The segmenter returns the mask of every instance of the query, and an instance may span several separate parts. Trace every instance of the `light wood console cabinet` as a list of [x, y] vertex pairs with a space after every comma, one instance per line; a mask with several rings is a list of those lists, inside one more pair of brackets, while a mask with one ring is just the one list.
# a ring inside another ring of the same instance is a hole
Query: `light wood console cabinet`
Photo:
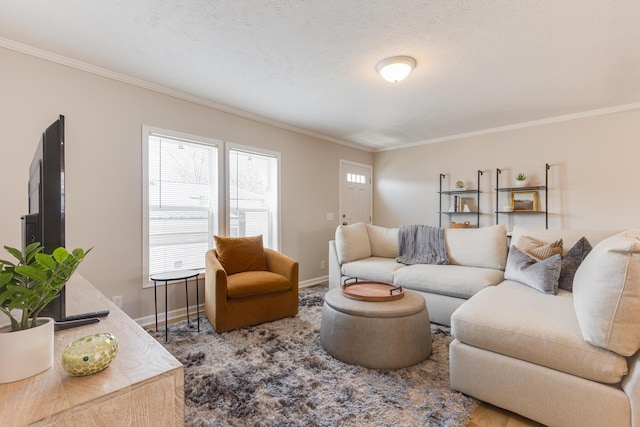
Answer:
[[[30, 425], [49, 426], [184, 426], [184, 370], [182, 364], [169, 353], [151, 336], [82, 277], [76, 273], [66, 286], [68, 314], [109, 309], [110, 314], [98, 323], [55, 332], [55, 365], [46, 371], [28, 379], [6, 384], [0, 384], [0, 424], [5, 427]], [[60, 363], [62, 354], [67, 345], [78, 338], [100, 332], [111, 332], [119, 340], [119, 352], [110, 366], [102, 372], [84, 377], [72, 377], [65, 372]]]

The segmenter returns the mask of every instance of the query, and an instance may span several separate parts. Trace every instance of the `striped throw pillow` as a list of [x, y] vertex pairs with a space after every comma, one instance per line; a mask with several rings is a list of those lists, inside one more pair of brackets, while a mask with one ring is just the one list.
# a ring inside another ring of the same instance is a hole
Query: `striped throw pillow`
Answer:
[[516, 244], [517, 248], [534, 258], [538, 260], [543, 260], [557, 254], [562, 254], [562, 247], [563, 243], [562, 239], [550, 243], [544, 242], [528, 236], [522, 236]]

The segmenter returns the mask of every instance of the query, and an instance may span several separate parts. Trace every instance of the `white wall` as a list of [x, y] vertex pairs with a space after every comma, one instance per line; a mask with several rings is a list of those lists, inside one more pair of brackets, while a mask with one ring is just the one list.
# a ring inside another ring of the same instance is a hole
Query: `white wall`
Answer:
[[[300, 262], [300, 281], [312, 281], [327, 275], [327, 270], [320, 270], [320, 261], [327, 259], [327, 242], [332, 239], [337, 225], [339, 198], [339, 159], [372, 165], [373, 154], [268, 125], [6, 49], [0, 47], [0, 147], [0, 180], [3, 189], [0, 213], [0, 244], [20, 247], [20, 216], [27, 212], [27, 192], [28, 168], [42, 131], [62, 113], [66, 117], [66, 207], [67, 247], [96, 247], [78, 270], [108, 297], [123, 294], [125, 311], [134, 318], [153, 315], [153, 289], [142, 289], [141, 127], [147, 125], [281, 152], [282, 251]], [[183, 286], [170, 286], [170, 310], [184, 307]], [[326, 221], [326, 212], [335, 212], [335, 221]], [[195, 291], [191, 285], [190, 303], [195, 300]]]
[[[550, 163], [549, 180], [549, 228], [640, 228], [640, 198], [638, 193], [640, 148], [640, 109], [632, 110], [485, 135], [379, 153], [375, 153], [374, 217], [377, 224], [391, 226], [414, 223], [438, 225], [438, 197], [439, 173], [447, 174], [448, 186], [458, 179], [464, 180], [472, 188], [476, 188], [476, 170], [486, 171], [481, 180], [482, 199], [481, 208], [486, 214], [481, 217], [481, 226], [494, 224], [496, 168], [504, 169], [500, 182], [501, 186], [512, 186], [512, 178], [520, 171], [532, 176], [534, 185], [544, 185], [544, 163]], [[510, 227], [517, 223], [544, 227], [544, 217], [507, 217], [500, 214], [500, 222], [507, 222]], [[463, 217], [456, 217], [455, 221], [465, 221]]]

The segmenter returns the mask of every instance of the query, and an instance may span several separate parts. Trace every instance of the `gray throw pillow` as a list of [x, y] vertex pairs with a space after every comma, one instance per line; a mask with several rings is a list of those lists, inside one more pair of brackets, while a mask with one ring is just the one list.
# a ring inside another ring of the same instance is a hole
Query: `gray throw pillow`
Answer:
[[593, 248], [589, 241], [583, 236], [566, 254], [562, 260], [559, 281], [559, 288], [572, 292], [573, 282], [576, 271], [585, 258]]
[[559, 253], [544, 260], [539, 261], [518, 249], [517, 247], [512, 245], [509, 252], [505, 273], [505, 279], [516, 281], [542, 292], [546, 294], [554, 295], [557, 293], [558, 283], [561, 267], [561, 257]]

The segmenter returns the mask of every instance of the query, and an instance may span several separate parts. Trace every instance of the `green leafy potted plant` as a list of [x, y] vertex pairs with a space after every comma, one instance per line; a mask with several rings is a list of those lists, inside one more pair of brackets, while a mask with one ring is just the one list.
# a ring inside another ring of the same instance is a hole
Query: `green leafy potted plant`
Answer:
[[522, 187], [526, 186], [527, 182], [527, 178], [525, 174], [523, 173], [519, 173], [516, 178], [515, 186], [516, 185], [518, 187]]
[[71, 253], [62, 247], [55, 249], [52, 254], [44, 254], [42, 245], [36, 242], [27, 246], [23, 252], [11, 247], [5, 246], [5, 250], [15, 258], [17, 263], [0, 259], [0, 312], [7, 316], [11, 323], [0, 327], [0, 383], [11, 382], [34, 375], [50, 367], [53, 363], [53, 319], [38, 317], [41, 312], [61, 291], [89, 251], [74, 249]]

